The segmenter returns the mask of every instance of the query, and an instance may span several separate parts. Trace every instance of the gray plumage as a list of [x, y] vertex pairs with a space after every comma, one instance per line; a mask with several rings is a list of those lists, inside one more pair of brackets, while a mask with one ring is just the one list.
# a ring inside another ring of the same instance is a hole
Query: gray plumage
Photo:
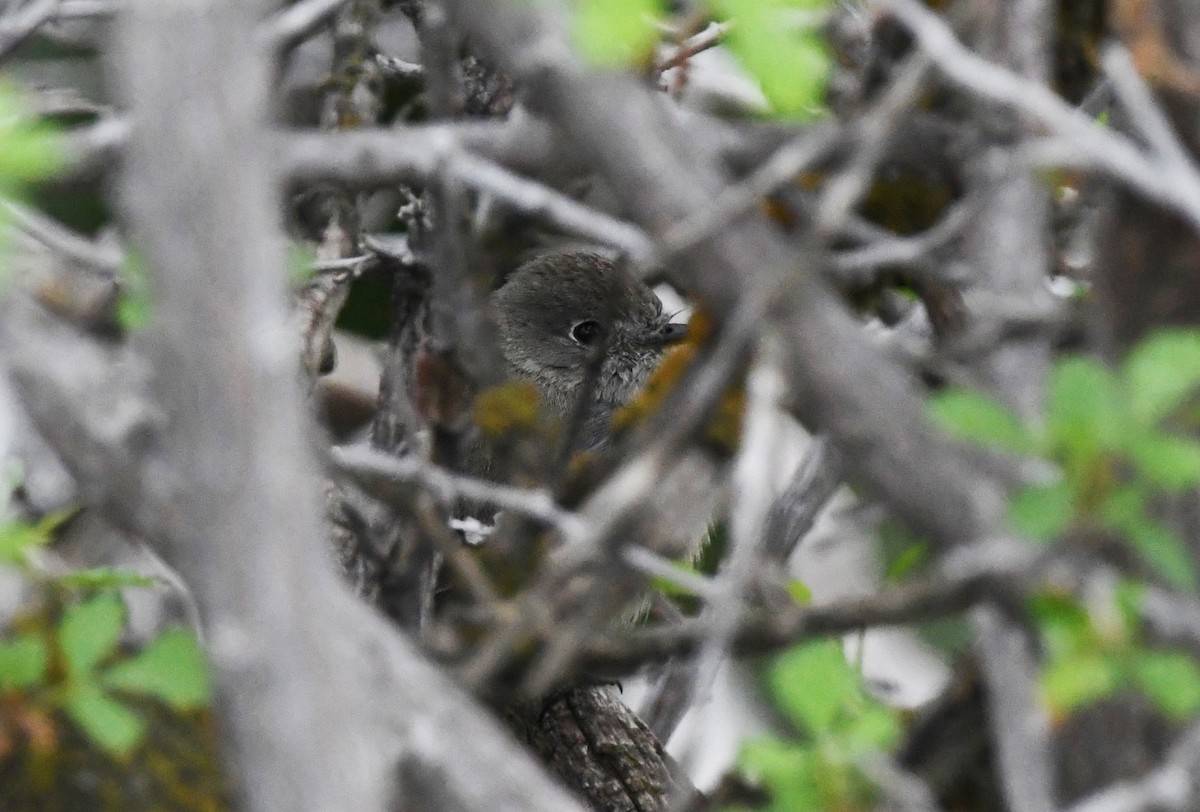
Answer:
[[606, 258], [590, 252], [560, 252], [540, 256], [517, 269], [492, 297], [500, 332], [500, 345], [512, 377], [529, 380], [537, 386], [542, 403], [551, 414], [565, 421], [571, 417], [585, 385], [596, 353], [603, 353], [584, 422], [583, 446], [592, 447], [604, 441], [613, 411], [631, 400], [660, 360], [665, 345], [682, 337], [684, 326], [671, 324], [654, 292]]

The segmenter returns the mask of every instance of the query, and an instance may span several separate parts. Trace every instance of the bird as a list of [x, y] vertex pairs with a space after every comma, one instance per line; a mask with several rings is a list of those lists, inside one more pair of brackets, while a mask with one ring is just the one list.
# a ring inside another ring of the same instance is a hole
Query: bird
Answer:
[[[541, 404], [551, 416], [567, 425], [578, 414], [582, 425], [578, 444], [585, 450], [597, 449], [609, 440], [612, 414], [635, 396], [661, 360], [665, 349], [686, 337], [687, 325], [673, 322], [652, 290], [609, 258], [587, 250], [547, 252], [527, 262], [513, 272], [491, 298], [499, 330], [499, 343], [510, 378], [534, 384]], [[587, 398], [580, 412], [580, 398]]]

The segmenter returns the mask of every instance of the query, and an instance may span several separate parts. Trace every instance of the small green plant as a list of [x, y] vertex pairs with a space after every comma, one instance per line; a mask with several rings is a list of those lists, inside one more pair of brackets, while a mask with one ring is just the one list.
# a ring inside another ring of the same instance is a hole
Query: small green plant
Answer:
[[[820, 31], [820, 24], [833, 4], [832, 0], [712, 0], [706, 5], [714, 18], [729, 25], [724, 44], [761, 87], [772, 109], [777, 115], [805, 119], [823, 110], [825, 89], [833, 61]], [[668, 16], [664, 0], [581, 0], [575, 5], [574, 40], [581, 53], [592, 63], [602, 67], [647, 66], [660, 39], [659, 23]]]
[[1140, 644], [1138, 637], [1138, 607], [1143, 591], [1139, 585], [1127, 581], [1114, 588], [1110, 605], [1091, 612], [1072, 597], [1053, 593], [1043, 593], [1032, 598], [1029, 605], [1039, 627], [1047, 661], [1041, 677], [1042, 696], [1046, 705], [1056, 717], [1065, 716], [1075, 709], [1122, 690], [1132, 690], [1142, 693], [1167, 717], [1181, 722], [1200, 712], [1200, 668], [1190, 656], [1182, 652], [1151, 650]]
[[[141, 713], [129, 701], [159, 701], [178, 711], [196, 710], [210, 703], [211, 685], [205, 657], [193, 633], [183, 629], [167, 628], [134, 653], [118, 645], [128, 618], [118, 588], [148, 585], [152, 581], [138, 574], [99, 568], [47, 578], [40, 575], [32, 561], [33, 551], [46, 544], [65, 516], [55, 516], [35, 524], [10, 521], [0, 525], [0, 564], [20, 569], [32, 580], [39, 581], [48, 599], [45, 608], [26, 607], [14, 629], [0, 640], [0, 698], [9, 708], [21, 708], [20, 718], [50, 719], [59, 710], [96, 745], [116, 757], [126, 757], [143, 739], [147, 726]], [[0, 725], [0, 744], [9, 733]]]
[[121, 291], [117, 306], [117, 320], [122, 329], [131, 332], [145, 328], [150, 324], [152, 317], [152, 306], [149, 285], [149, 272], [143, 254], [131, 247], [126, 253], [121, 272]]
[[756, 808], [786, 812], [832, 809], [850, 810], [870, 808], [875, 792], [860, 768], [864, 761], [892, 749], [902, 732], [896, 713], [869, 697], [863, 689], [860, 676], [846, 661], [839, 642], [827, 640], [799, 645], [775, 659], [767, 669], [767, 681], [771, 698], [798, 735], [793, 738], [769, 737], [750, 742], [744, 748], [738, 763], [742, 773], [770, 795], [769, 805]]
[[[0, 198], [18, 199], [30, 184], [50, 176], [61, 168], [63, 161], [63, 152], [58, 133], [53, 127], [30, 116], [24, 106], [16, 89], [4, 81], [0, 81]], [[0, 288], [7, 278], [3, 256], [5, 252], [6, 218], [4, 209], [0, 208]]]
[[1050, 375], [1044, 425], [1028, 426], [989, 396], [962, 388], [950, 388], [930, 400], [932, 417], [956, 437], [1024, 455], [1039, 456], [1054, 463], [1060, 475], [1052, 482], [1024, 487], [1010, 502], [1009, 517], [1014, 529], [1033, 541], [1050, 542], [1069, 530], [1106, 532], [1127, 540], [1150, 567], [1174, 586], [1194, 591], [1197, 577], [1185, 545], [1174, 533], [1152, 518], [1150, 509], [1156, 496], [1186, 491], [1200, 486], [1200, 443], [1182, 431], [1195, 428], [1196, 415], [1187, 413], [1200, 389], [1200, 330], [1170, 329], [1153, 334], [1136, 347], [1117, 371], [1089, 358], [1070, 356], [1058, 361]]

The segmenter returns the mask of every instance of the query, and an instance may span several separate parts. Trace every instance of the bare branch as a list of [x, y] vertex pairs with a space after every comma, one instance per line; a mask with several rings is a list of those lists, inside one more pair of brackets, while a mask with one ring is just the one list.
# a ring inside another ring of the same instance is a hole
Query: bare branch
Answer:
[[0, 208], [20, 230], [58, 254], [87, 268], [109, 275], [118, 274], [124, 261], [124, 252], [112, 242], [95, 242], [71, 230], [40, 213], [16, 202], [0, 199]]
[[[392, 181], [429, 182], [435, 178], [446, 178], [491, 195], [520, 211], [539, 217], [570, 234], [619, 249], [639, 262], [646, 262], [652, 253], [649, 241], [639, 229], [578, 202], [539, 183], [520, 176], [469, 150], [485, 146], [504, 160], [506, 148], [518, 131], [529, 132], [523, 125], [498, 124], [432, 125], [396, 130], [365, 131], [323, 135], [292, 135], [284, 146], [292, 174], [299, 179], [318, 179], [379, 185]], [[514, 144], [514, 152], [528, 152], [530, 143]], [[526, 163], [526, 158], [518, 158], [517, 163]]]
[[445, 503], [463, 499], [493, 504], [498, 508], [536, 519], [560, 530], [569, 536], [581, 531], [582, 518], [560, 507], [547, 491], [523, 489], [453, 473], [415, 456], [396, 457], [362, 446], [332, 448], [331, 458], [339, 469], [354, 478], [367, 492], [384, 501], [394, 501], [396, 484], [416, 483], [427, 489]]
[[958, 42], [948, 27], [932, 12], [913, 0], [881, 0], [882, 5], [898, 17], [912, 32], [922, 47], [950, 79], [962, 87], [983, 97], [1009, 105], [1043, 126], [1059, 139], [1070, 144], [1069, 149], [1026, 151], [1029, 160], [1072, 166], [1089, 166], [1103, 171], [1153, 200], [1174, 209], [1200, 231], [1200, 176], [1193, 161], [1178, 166], [1160, 161], [1161, 156], [1147, 156], [1125, 137], [1102, 127], [1041, 84], [1027, 80], [972, 53]]
[[350, 0], [302, 0], [285, 8], [265, 23], [264, 35], [270, 46], [281, 52], [294, 47], [317, 31], [333, 17]]
[[1194, 805], [1197, 786], [1195, 777], [1200, 769], [1200, 725], [1193, 725], [1185, 730], [1171, 750], [1164, 764], [1138, 779], [1119, 782], [1084, 799], [1070, 807], [1068, 812], [1148, 812], [1152, 810], [1190, 810]]
[[0, 60], [4, 59], [36, 32], [38, 28], [53, 18], [62, 0], [34, 0], [0, 19]]

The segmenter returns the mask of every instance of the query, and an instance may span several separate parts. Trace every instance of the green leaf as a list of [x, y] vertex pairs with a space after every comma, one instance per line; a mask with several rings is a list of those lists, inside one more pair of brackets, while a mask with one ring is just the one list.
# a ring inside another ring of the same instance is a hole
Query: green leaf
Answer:
[[830, 731], [837, 716], [848, 701], [858, 695], [858, 679], [846, 662], [840, 644], [834, 641], [820, 641], [795, 647], [777, 658], [768, 671], [768, 680], [779, 706], [795, 724], [815, 736]]
[[891, 582], [901, 581], [929, 559], [929, 549], [927, 543], [921, 542], [912, 545], [906, 548], [889, 563], [885, 572], [885, 580]]
[[0, 86], [0, 186], [11, 187], [14, 183], [42, 179], [54, 173], [64, 164], [64, 154], [61, 139], [53, 127], [35, 120], [30, 112], [21, 103], [17, 94], [8, 84]]
[[851, 757], [861, 757], [873, 752], [890, 750], [900, 739], [902, 730], [895, 711], [878, 704], [870, 703], [841, 731]]
[[1052, 485], [1042, 486], [1027, 486], [1016, 493], [1010, 503], [1008, 513], [1009, 520], [1017, 532], [1031, 540], [1044, 542], [1054, 540], [1069, 527], [1076, 517], [1075, 498], [1069, 483], [1061, 481]]
[[125, 331], [132, 332], [145, 328], [150, 324], [152, 317], [152, 303], [150, 291], [149, 274], [147, 263], [139, 251], [131, 249], [127, 251], [121, 274], [121, 293], [117, 308], [117, 321]]
[[1133, 630], [1138, 627], [1141, 619], [1141, 609], [1146, 590], [1145, 585], [1135, 581], [1124, 579], [1117, 583], [1114, 589], [1114, 601], [1127, 630]]
[[1124, 432], [1122, 403], [1116, 379], [1109, 369], [1092, 359], [1077, 357], [1069, 357], [1059, 361], [1051, 373], [1048, 390], [1048, 434], [1053, 444], [1067, 453], [1068, 457], [1077, 460], [1087, 460], [1095, 457], [1098, 452], [1118, 449]]
[[1155, 433], [1149, 433], [1134, 437], [1127, 445], [1131, 459], [1148, 481], [1167, 490], [1177, 492], [1200, 486], [1200, 444], [1193, 439]]
[[45, 640], [39, 635], [22, 635], [8, 642], [0, 642], [0, 690], [29, 688], [44, 682], [48, 663], [48, 647]]
[[0, 564], [9, 564], [23, 567], [27, 562], [28, 553], [33, 547], [46, 544], [51, 540], [56, 529], [65, 521], [78, 513], [73, 508], [49, 514], [33, 524], [17, 521], [7, 523], [0, 521]]
[[59, 642], [70, 677], [79, 678], [91, 672], [98, 662], [113, 650], [121, 633], [125, 619], [125, 609], [119, 598], [113, 593], [102, 593], [83, 603], [72, 605], [65, 612], [58, 631]]
[[1052, 661], [1043, 672], [1041, 682], [1043, 696], [1049, 707], [1056, 713], [1065, 713], [1111, 694], [1121, 687], [1123, 681], [1119, 667], [1109, 656], [1099, 653], [1076, 657], [1063, 658]]
[[312, 280], [315, 275], [316, 254], [312, 249], [304, 245], [292, 243], [288, 247], [287, 266], [291, 284], [295, 287], [302, 287]]
[[1126, 359], [1123, 371], [1131, 416], [1142, 426], [1149, 426], [1169, 415], [1181, 406], [1200, 386], [1200, 331], [1192, 329], [1167, 329], [1158, 331], [1141, 342]]
[[811, 590], [806, 584], [799, 580], [790, 580], [787, 586], [787, 590], [789, 595], [797, 605], [803, 606], [811, 604], [813, 596]]
[[758, 82], [773, 110], [781, 115], [793, 117], [810, 117], [824, 107], [824, 93], [832, 63], [828, 47], [816, 30], [797, 31], [789, 4], [759, 0], [720, 0], [712, 5], [733, 23], [724, 43], [728, 49]]
[[582, 0], [577, 5], [573, 32], [575, 44], [590, 63], [604, 67], [618, 67], [634, 65], [648, 60], [659, 37], [654, 23], [665, 16], [663, 5], [659, 0]]
[[1148, 496], [1144, 490], [1134, 485], [1123, 485], [1110, 490], [1098, 508], [1097, 517], [1107, 526], [1122, 532], [1127, 532], [1127, 529], [1146, 519], [1145, 508]]
[[119, 757], [127, 756], [143, 738], [146, 728], [145, 722], [139, 714], [121, 702], [106, 695], [95, 685], [83, 684], [69, 694], [65, 702], [64, 709], [73, 722], [97, 745], [109, 753]]
[[116, 664], [105, 671], [101, 680], [106, 686], [137, 694], [152, 696], [179, 710], [202, 707], [210, 703], [212, 687], [206, 658], [193, 633], [182, 629], [170, 629], [164, 631], [133, 658]]
[[1191, 657], [1181, 652], [1140, 651], [1132, 664], [1133, 681], [1150, 700], [1166, 715], [1178, 721], [1183, 721], [1200, 712], [1200, 669]]
[[27, 555], [30, 549], [44, 542], [44, 538], [39, 534], [36, 527], [20, 522], [12, 522], [5, 524], [0, 524], [0, 563], [18, 566], [24, 566], [27, 562]]
[[768, 790], [772, 796], [771, 810], [819, 810], [823, 807], [820, 785], [820, 762], [815, 753], [805, 748], [778, 739], [768, 738], [746, 742], [739, 757], [739, 767], [751, 780]]
[[1036, 440], [1016, 416], [995, 400], [978, 391], [962, 388], [949, 388], [931, 398], [928, 405], [929, 412], [934, 421], [949, 433], [960, 439], [1017, 452], [1028, 452], [1036, 448]]
[[1197, 582], [1193, 563], [1185, 545], [1176, 535], [1156, 522], [1147, 519], [1132, 524], [1125, 529], [1131, 543], [1149, 565], [1175, 587], [1190, 591], [1196, 591]]
[[1087, 652], [1095, 652], [1098, 645], [1088, 613], [1080, 603], [1071, 597], [1054, 593], [1043, 592], [1029, 598], [1029, 608], [1039, 627], [1046, 649], [1052, 658], [1058, 660], [1078, 657]]
[[153, 586], [155, 582], [154, 578], [137, 572], [103, 567], [76, 571], [60, 576], [56, 580], [57, 584], [64, 587], [94, 590], [118, 589], [129, 587], [146, 587]]

